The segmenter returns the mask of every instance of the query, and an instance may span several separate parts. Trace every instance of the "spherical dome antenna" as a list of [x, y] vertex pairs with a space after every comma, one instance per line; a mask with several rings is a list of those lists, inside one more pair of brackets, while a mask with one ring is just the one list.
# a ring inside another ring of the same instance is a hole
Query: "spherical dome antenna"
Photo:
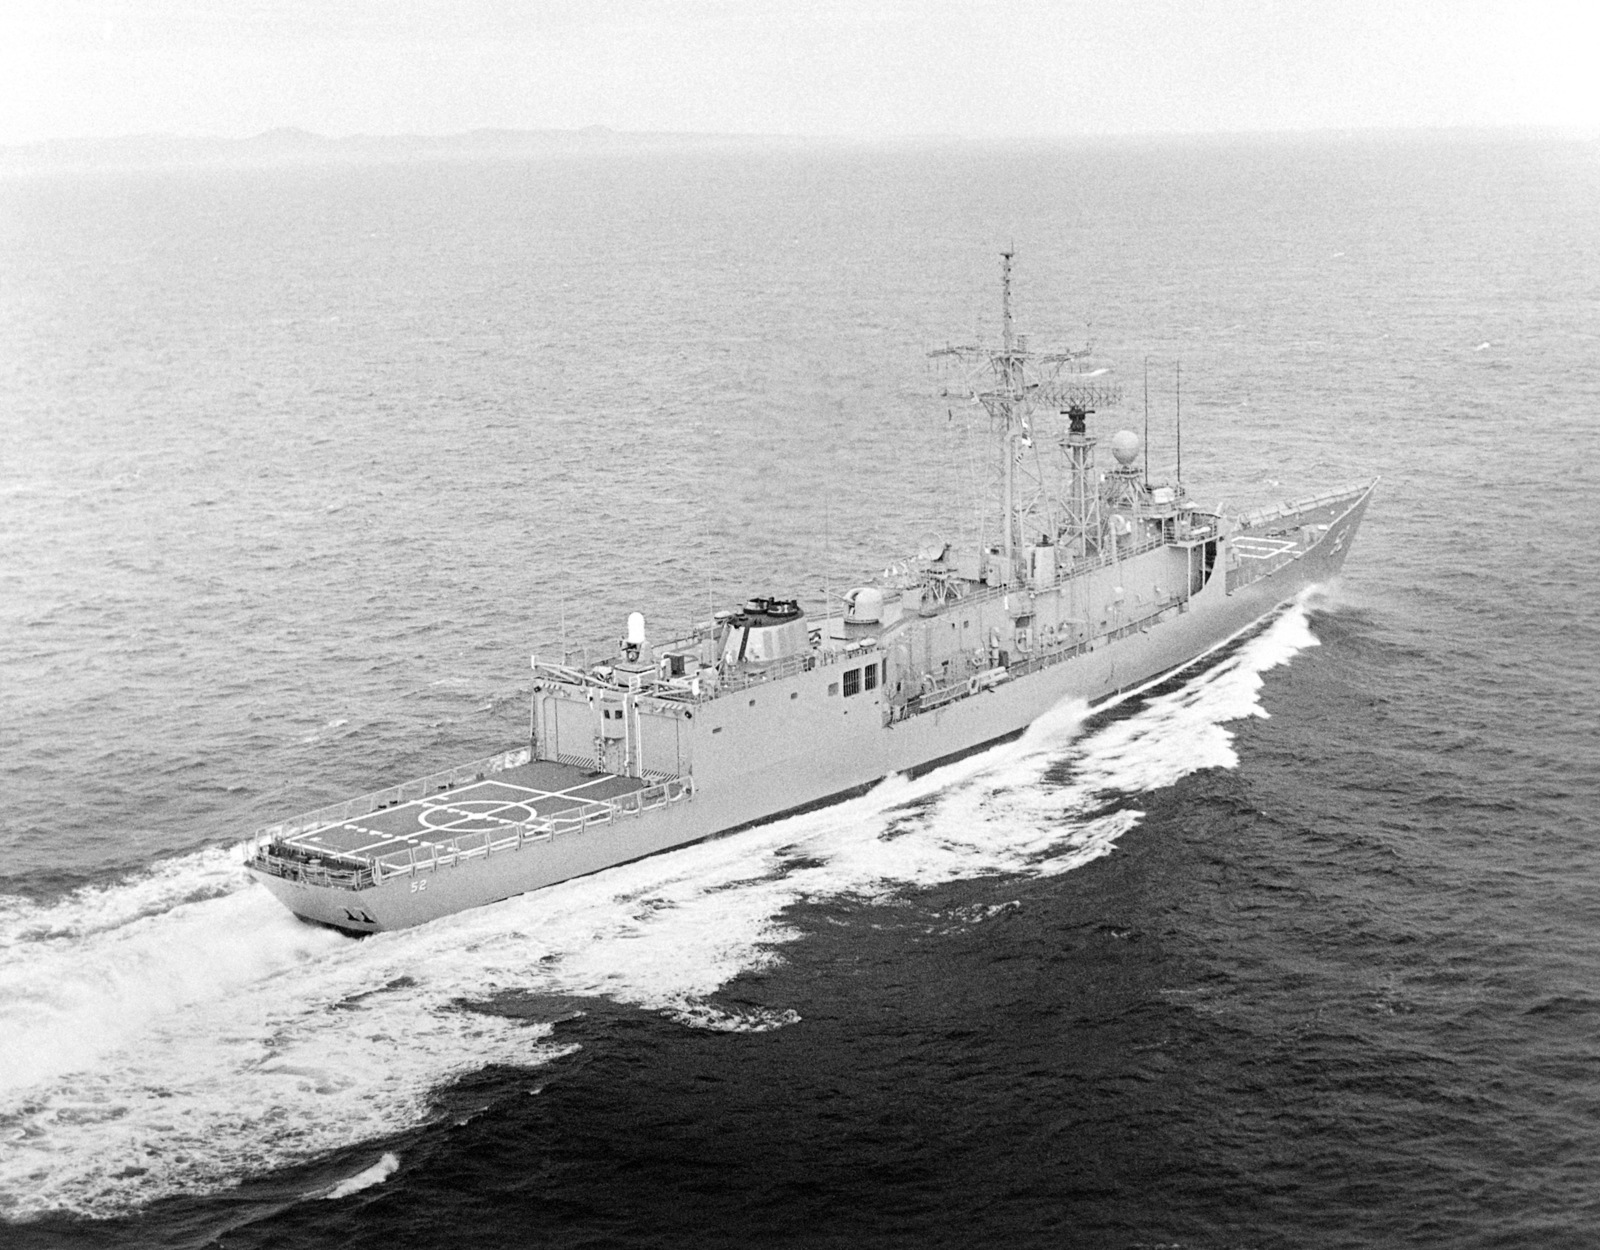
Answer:
[[1111, 440], [1111, 450], [1118, 463], [1125, 467], [1132, 465], [1138, 456], [1142, 445], [1140, 436], [1133, 431], [1124, 429], [1116, 433]]

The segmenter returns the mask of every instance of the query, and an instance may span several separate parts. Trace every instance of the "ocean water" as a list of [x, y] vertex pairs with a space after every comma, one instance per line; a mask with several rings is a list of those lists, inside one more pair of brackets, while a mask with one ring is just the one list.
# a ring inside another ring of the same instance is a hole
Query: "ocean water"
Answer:
[[[33, 175], [0, 185], [0, 1240], [43, 1246], [718, 1245], [1589, 1246], [1600, 1233], [1600, 626], [1591, 607], [1600, 505], [1600, 146], [1534, 136], [1428, 136], [1024, 146], [912, 145], [557, 155], [549, 159]], [[240, 869], [239, 843], [264, 821], [514, 744], [526, 730], [527, 654], [613, 638], [636, 607], [661, 631], [752, 593], [792, 591], [814, 602], [939, 533], [972, 529], [976, 424], [925, 352], [997, 329], [998, 251], [1016, 248], [1016, 314], [1036, 344], [1085, 342], [1119, 362], [1129, 401], [1098, 428], [1143, 427], [1147, 357], [1153, 468], [1175, 461], [1175, 366], [1182, 361], [1182, 476], [1201, 498], [1241, 509], [1379, 473], [1385, 477], [1344, 573], [1205, 666], [1104, 710], [1064, 705], [1014, 744], [841, 806], [359, 943], [294, 921]]]

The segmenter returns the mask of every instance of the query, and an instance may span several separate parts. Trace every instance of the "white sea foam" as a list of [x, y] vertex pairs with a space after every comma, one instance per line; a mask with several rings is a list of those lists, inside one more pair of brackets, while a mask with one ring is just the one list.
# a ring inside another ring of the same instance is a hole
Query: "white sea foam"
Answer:
[[886, 899], [907, 888], [994, 873], [1056, 874], [1105, 856], [1140, 818], [1123, 797], [1168, 784], [1197, 769], [1237, 763], [1226, 722], [1263, 713], [1257, 700], [1262, 673], [1314, 642], [1303, 611], [1295, 608], [1220, 664], [1082, 737], [1085, 707], [1069, 704], [1044, 717], [1015, 742], [912, 781], [898, 776], [847, 804], [632, 864], [418, 928], [357, 942], [299, 924], [239, 870], [237, 848], [174, 859], [139, 879], [42, 907], [14, 900], [0, 914], [0, 1139], [0, 1214], [14, 1217], [51, 1209], [110, 1214], [177, 1191], [206, 1189], [402, 1130], [429, 1115], [429, 1092], [453, 1077], [491, 1063], [539, 1066], [572, 1048], [552, 1041], [552, 1026], [463, 1009], [460, 1002], [502, 993], [598, 996], [660, 1012], [688, 1027], [750, 1032], [793, 1024], [792, 1010], [740, 1010], [709, 1001], [735, 975], [770, 964], [796, 935], [782, 915], [797, 900], [847, 896]]
[[399, 1159], [393, 1152], [386, 1152], [378, 1161], [369, 1167], [337, 1184], [322, 1197], [329, 1200], [342, 1198], [382, 1183], [388, 1179], [399, 1167]]

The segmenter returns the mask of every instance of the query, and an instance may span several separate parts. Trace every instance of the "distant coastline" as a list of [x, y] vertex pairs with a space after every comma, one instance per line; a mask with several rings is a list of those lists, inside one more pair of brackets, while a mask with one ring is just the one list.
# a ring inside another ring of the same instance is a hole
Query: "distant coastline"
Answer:
[[0, 172], [201, 167], [250, 167], [305, 164], [368, 163], [531, 156], [558, 153], [737, 148], [756, 146], [798, 147], [821, 142], [794, 136], [616, 131], [601, 125], [572, 130], [481, 129], [450, 135], [360, 135], [333, 138], [289, 126], [238, 139], [157, 134], [144, 134], [107, 138], [60, 139], [0, 147]]
[[932, 134], [888, 137], [735, 133], [622, 131], [598, 125], [575, 129], [528, 130], [487, 128], [446, 135], [362, 135], [330, 137], [295, 127], [276, 128], [245, 138], [186, 136], [160, 133], [94, 138], [53, 139], [0, 147], [0, 176], [76, 171], [205, 168], [237, 168], [526, 158], [555, 155], [696, 151], [805, 150], [857, 145], [903, 147], [943, 145], [1037, 148], [1171, 145], [1208, 146], [1374, 143], [1384, 144], [1561, 142], [1596, 143], [1600, 132], [1574, 128], [1521, 126], [1439, 128], [1127, 133], [986, 137]]

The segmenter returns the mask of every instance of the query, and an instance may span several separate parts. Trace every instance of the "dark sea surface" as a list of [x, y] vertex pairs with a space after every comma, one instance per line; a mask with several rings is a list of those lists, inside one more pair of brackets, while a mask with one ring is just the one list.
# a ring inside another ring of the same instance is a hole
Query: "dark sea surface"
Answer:
[[[1600, 1244], [1600, 554], [1600, 145], [1526, 136], [1384, 137], [1037, 146], [854, 146], [553, 156], [549, 159], [40, 175], [0, 180], [0, 1238], [6, 1246], [1347, 1246], [1556, 1247]], [[1241, 509], [1384, 474], [1344, 575], [1203, 667], [1105, 710], [1065, 705], [1016, 743], [844, 805], [365, 942], [298, 924], [241, 870], [240, 842], [265, 821], [516, 744], [526, 732], [527, 654], [616, 637], [635, 608], [660, 632], [753, 593], [793, 591], [813, 602], [910, 551], [921, 533], [971, 530], [976, 422], [925, 352], [997, 330], [998, 251], [1015, 244], [1017, 317], [1037, 345], [1092, 342], [1119, 362], [1130, 401], [1096, 428], [1143, 427], [1142, 361], [1150, 356], [1153, 469], [1174, 460], [1174, 363], [1182, 359], [1183, 479], [1201, 501]]]

